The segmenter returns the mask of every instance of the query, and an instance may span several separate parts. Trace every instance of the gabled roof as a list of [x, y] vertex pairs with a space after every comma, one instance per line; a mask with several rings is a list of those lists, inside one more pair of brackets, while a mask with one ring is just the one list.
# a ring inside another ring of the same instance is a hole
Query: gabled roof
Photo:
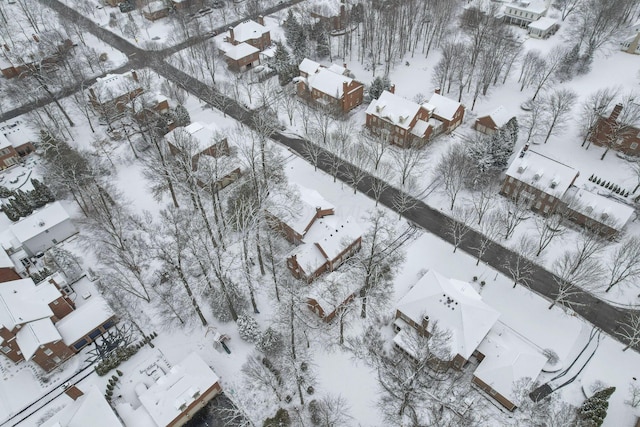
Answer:
[[557, 20], [549, 17], [542, 17], [536, 21], [532, 22], [528, 24], [528, 28], [532, 29], [536, 29], [542, 31], [547, 31], [557, 24]]
[[33, 130], [33, 129], [24, 124], [22, 120], [12, 120], [14, 121], [4, 123], [0, 125], [0, 139], [1, 141], [3, 136], [9, 141], [12, 146], [17, 147], [21, 146], [27, 143], [32, 143], [38, 141], [39, 138]]
[[105, 399], [102, 391], [100, 391], [96, 385], [90, 385], [87, 389], [86, 393], [76, 399], [45, 421], [40, 427], [123, 427], [122, 423]]
[[223, 138], [219, 136], [219, 128], [213, 123], [209, 123], [207, 124], [199, 122], [194, 122], [185, 127], [177, 127], [166, 135], [165, 138], [170, 141], [175, 137], [179, 138], [181, 134], [188, 135], [196, 142], [197, 146], [198, 152], [205, 150], [213, 146]]
[[66, 345], [72, 345], [86, 334], [107, 321], [114, 313], [103, 298], [97, 295], [93, 295], [88, 302], [80, 306], [55, 324], [63, 340]]
[[139, 83], [134, 78], [134, 70], [121, 74], [108, 74], [104, 77], [97, 78], [96, 83], [91, 87], [94, 91], [99, 102], [107, 102], [129, 93], [141, 87]]
[[215, 373], [202, 359], [197, 353], [192, 353], [181, 362], [171, 368], [169, 372], [161, 377], [145, 391], [138, 396], [142, 405], [158, 426], [166, 426], [182, 414], [181, 406], [188, 406], [218, 382], [219, 378]]
[[352, 78], [333, 72], [326, 68], [321, 68], [314, 74], [310, 75], [307, 79], [308, 85], [311, 89], [315, 89], [337, 99], [341, 99], [344, 95], [343, 88], [344, 83], [350, 84], [353, 80]]
[[506, 173], [507, 176], [512, 177], [541, 191], [557, 198], [562, 197], [569, 188], [578, 175], [578, 171], [572, 167], [538, 153], [530, 149], [527, 150], [523, 148], [518, 156], [513, 160]]
[[441, 117], [446, 120], [452, 121], [455, 114], [459, 107], [461, 107], [461, 103], [458, 102], [445, 97], [439, 94], [434, 93], [429, 100], [427, 104], [423, 104], [424, 107], [431, 111], [435, 115]]
[[1, 246], [0, 249], [0, 268], [15, 268], [15, 266], [11, 258], [7, 253]]
[[266, 27], [252, 20], [247, 20], [233, 28], [234, 35], [234, 39], [239, 42], [244, 42], [252, 39], [256, 39], [261, 37], [264, 33], [268, 33], [269, 31]]
[[304, 58], [298, 67], [300, 71], [305, 73], [309, 75], [314, 74], [316, 73], [321, 66], [320, 64], [314, 61], [307, 58]]
[[41, 345], [42, 345], [61, 340], [61, 336], [49, 317], [28, 323], [21, 328], [16, 335], [16, 341], [25, 359], [26, 360], [30, 360]]
[[499, 316], [499, 312], [483, 302], [480, 296], [469, 283], [447, 278], [430, 269], [409, 291], [397, 304], [397, 310], [420, 325], [425, 315], [429, 317], [429, 326], [437, 322], [439, 327], [448, 330], [451, 334], [451, 348], [452, 356], [459, 354], [466, 359], [469, 358], [497, 320]]
[[508, 112], [504, 107], [505, 106], [500, 105], [500, 106], [485, 116], [478, 117], [479, 119], [483, 117], [487, 117], [491, 119], [497, 128], [502, 128], [510, 119], [514, 117], [514, 115]]
[[512, 403], [517, 405], [514, 387], [517, 383], [528, 379], [530, 384], [536, 380], [548, 359], [539, 350], [501, 322], [497, 322], [478, 347], [478, 349], [485, 357], [475, 371], [473, 375], [489, 386]]
[[511, 7], [523, 12], [529, 12], [537, 14], [543, 14], [547, 11], [547, 7], [543, 0], [513, 0], [511, 4], [510, 2], [507, 6]]
[[23, 243], [34, 237], [39, 235], [59, 224], [70, 219], [69, 215], [60, 202], [56, 201], [32, 213], [32, 214], [12, 225], [11, 229], [16, 238]]
[[46, 303], [41, 300], [36, 293], [36, 287], [31, 278], [0, 283], [0, 324], [11, 330], [17, 325], [23, 324], [42, 319], [47, 319], [53, 316], [53, 312]]
[[243, 42], [230, 48], [225, 52], [225, 56], [233, 60], [238, 60], [260, 51], [259, 49], [247, 43]]
[[609, 226], [614, 229], [619, 231], [629, 222], [635, 211], [632, 207], [607, 197], [576, 187], [571, 187], [567, 191], [563, 199], [571, 209], [582, 214], [595, 221]]
[[315, 190], [293, 183], [300, 198], [300, 203], [292, 207], [290, 202], [291, 196], [285, 193], [276, 193], [273, 197], [276, 206], [282, 206], [283, 208], [270, 213], [297, 233], [304, 236], [311, 222], [315, 219], [318, 208], [322, 210], [333, 210], [334, 206], [325, 199]]
[[366, 111], [367, 114], [373, 115], [390, 122], [395, 125], [408, 130], [410, 124], [417, 114], [421, 107], [419, 104], [385, 90], [377, 100], [372, 101]]

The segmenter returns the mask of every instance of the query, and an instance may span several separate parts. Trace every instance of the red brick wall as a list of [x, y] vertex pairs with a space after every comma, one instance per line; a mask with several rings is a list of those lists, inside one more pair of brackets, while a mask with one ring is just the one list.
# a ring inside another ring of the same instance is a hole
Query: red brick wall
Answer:
[[0, 268], [0, 283], [21, 279], [21, 277], [17, 274], [13, 268]]
[[[55, 343], [48, 343], [37, 350], [32, 359], [36, 363], [43, 369], [48, 372], [52, 370], [61, 363], [75, 354], [70, 348], [66, 346], [62, 340]], [[45, 350], [51, 350], [53, 353], [49, 355], [45, 354]], [[56, 357], [60, 360], [55, 359]]]

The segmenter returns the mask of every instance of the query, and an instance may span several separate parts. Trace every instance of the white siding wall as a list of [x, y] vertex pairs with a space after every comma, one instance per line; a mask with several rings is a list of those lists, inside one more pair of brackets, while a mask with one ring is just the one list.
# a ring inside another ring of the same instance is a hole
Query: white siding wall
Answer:
[[71, 219], [67, 219], [51, 228], [47, 232], [43, 231], [43, 232], [22, 243], [25, 251], [31, 256], [48, 249], [55, 245], [54, 240], [60, 242], [78, 232], [76, 228], [71, 221]]

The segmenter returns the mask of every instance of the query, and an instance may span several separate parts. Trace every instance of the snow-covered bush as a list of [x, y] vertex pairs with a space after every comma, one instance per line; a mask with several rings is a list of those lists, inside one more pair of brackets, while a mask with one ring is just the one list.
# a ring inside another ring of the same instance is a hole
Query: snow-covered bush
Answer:
[[261, 332], [257, 321], [253, 318], [247, 315], [240, 315], [237, 320], [238, 331], [241, 338], [248, 342], [254, 343], [259, 341], [261, 337]]
[[273, 354], [278, 352], [282, 347], [282, 339], [281, 335], [277, 331], [270, 327], [269, 326], [262, 335], [256, 345], [259, 350], [266, 354]]

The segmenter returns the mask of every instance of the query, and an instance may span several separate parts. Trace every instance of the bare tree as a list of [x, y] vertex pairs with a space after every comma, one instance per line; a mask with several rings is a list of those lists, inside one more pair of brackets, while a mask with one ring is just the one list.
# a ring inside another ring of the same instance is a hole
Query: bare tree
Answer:
[[419, 146], [411, 144], [403, 148], [398, 148], [394, 147], [391, 152], [391, 156], [393, 160], [394, 169], [397, 173], [400, 179], [400, 183], [403, 187], [405, 185], [410, 176], [419, 177], [419, 173], [421, 168], [427, 160], [427, 152], [419, 147]]
[[504, 208], [499, 211], [499, 215], [501, 215], [504, 226], [504, 239], [507, 240], [512, 236], [518, 226], [524, 221], [528, 219], [532, 216], [531, 207], [531, 202], [523, 197], [518, 197], [514, 199], [508, 199]]
[[473, 216], [473, 209], [466, 207], [457, 207], [453, 209], [452, 216], [447, 218], [448, 232], [452, 239], [453, 247], [454, 254], [466, 235], [471, 229], [471, 224]]
[[434, 172], [443, 185], [442, 190], [449, 198], [450, 202], [450, 209], [453, 210], [455, 205], [456, 200], [459, 193], [464, 187], [469, 175], [473, 163], [467, 154], [463, 144], [456, 144], [449, 147], [436, 166]]
[[583, 0], [555, 0], [554, 5], [561, 13], [561, 20], [564, 21], [579, 7]]
[[322, 158], [326, 155], [325, 152], [326, 150], [319, 145], [313, 142], [308, 140], [304, 140], [303, 155], [314, 167], [314, 171], [317, 171], [317, 168], [320, 163]]
[[519, 283], [527, 288], [530, 277], [534, 271], [535, 266], [531, 259], [534, 255], [536, 251], [536, 245], [534, 240], [529, 236], [523, 235], [513, 249], [514, 256], [510, 258], [506, 261], [505, 266], [509, 272], [514, 282], [513, 287], [514, 289]]
[[480, 236], [478, 246], [474, 248], [477, 252], [477, 260], [476, 265], [479, 265], [483, 255], [485, 254], [488, 249], [497, 239], [500, 233], [502, 224], [500, 218], [496, 212], [490, 212], [481, 225], [480, 230]]
[[614, 2], [610, 2], [598, 0], [583, 0], [576, 8], [571, 17], [568, 36], [578, 41], [581, 47], [585, 46], [585, 55], [590, 58], [593, 58], [596, 51], [603, 47], [614, 39], [619, 31], [620, 24], [624, 21], [625, 11], [625, 1]]
[[[390, 186], [386, 178], [379, 178], [373, 177], [370, 184], [370, 188], [377, 206], [382, 196], [385, 192]], [[379, 168], [380, 175], [383, 177], [391, 176], [392, 172], [390, 167], [384, 162]], [[401, 209], [400, 212], [404, 212]]]
[[566, 127], [566, 123], [577, 98], [577, 94], [570, 89], [565, 89], [561, 88], [555, 90], [545, 97], [544, 102], [548, 109], [546, 110], [548, 115], [547, 123], [548, 129], [544, 141], [545, 145], [552, 135], [556, 135]]
[[625, 239], [611, 254], [606, 264], [607, 276], [607, 285], [605, 292], [609, 291], [615, 286], [630, 280], [640, 277], [640, 238], [634, 236], [630, 236]]
[[531, 100], [528, 104], [528, 110], [523, 119], [524, 130], [526, 134], [525, 144], [532, 143], [538, 143], [537, 140], [541, 135], [546, 126], [547, 118], [544, 102], [540, 100], [536, 101]]
[[366, 170], [367, 162], [368, 161], [366, 148], [358, 142], [353, 144], [349, 145], [346, 151], [346, 158], [347, 162], [345, 163], [346, 175], [349, 185], [351, 185], [355, 194], [356, 194], [358, 186], [369, 174]]
[[622, 350], [625, 351], [632, 347], [636, 347], [640, 342], [640, 312], [636, 311], [628, 313], [624, 320], [620, 321], [618, 325], [621, 329], [615, 333], [628, 343]]
[[558, 288], [548, 308], [551, 309], [558, 304], [568, 307], [576, 306], [582, 304], [576, 301], [575, 297], [580, 294], [593, 288], [593, 284], [602, 276], [601, 271], [601, 267], [598, 261], [594, 259], [588, 259], [580, 264], [577, 264], [578, 254], [569, 250], [563, 253], [553, 264], [551, 269], [555, 276], [554, 280]]
[[550, 50], [543, 60], [539, 62], [533, 78], [533, 83], [535, 90], [532, 100], [535, 101], [536, 98], [541, 91], [554, 81], [556, 72], [561, 65], [566, 55], [566, 48], [556, 46]]
[[640, 386], [636, 384], [634, 379], [634, 382], [630, 383], [629, 386], [629, 399], [624, 401], [624, 402], [633, 408], [637, 408], [640, 404]]
[[477, 218], [478, 220], [477, 224], [480, 225], [488, 211], [493, 208], [496, 197], [498, 193], [498, 185], [496, 181], [490, 178], [489, 182], [483, 182], [476, 186], [471, 194], [470, 200]]
[[323, 427], [328, 427], [349, 425], [352, 418], [349, 414], [349, 406], [347, 400], [340, 395], [325, 394], [317, 403], [317, 425]]
[[564, 218], [560, 212], [556, 212], [544, 217], [537, 216], [535, 219], [535, 223], [538, 236], [537, 239], [537, 246], [536, 257], [540, 255], [549, 245], [554, 239], [563, 235], [567, 231], [563, 224]]
[[606, 147], [600, 159], [603, 160], [610, 149], [614, 147], [631, 134], [636, 132], [635, 127], [640, 120], [640, 105], [637, 93], [631, 92], [624, 96], [619, 104], [622, 108], [617, 116], [614, 120], [600, 121], [601, 126], [600, 133], [603, 137], [599, 139], [600, 143]]
[[[582, 103], [580, 109], [580, 118], [581, 130], [584, 137], [582, 143], [582, 147], [590, 140], [600, 119], [613, 107], [614, 100], [619, 96], [619, 88], [608, 87], [599, 89], [595, 92], [591, 93]], [[587, 148], [591, 145], [589, 141]]]

